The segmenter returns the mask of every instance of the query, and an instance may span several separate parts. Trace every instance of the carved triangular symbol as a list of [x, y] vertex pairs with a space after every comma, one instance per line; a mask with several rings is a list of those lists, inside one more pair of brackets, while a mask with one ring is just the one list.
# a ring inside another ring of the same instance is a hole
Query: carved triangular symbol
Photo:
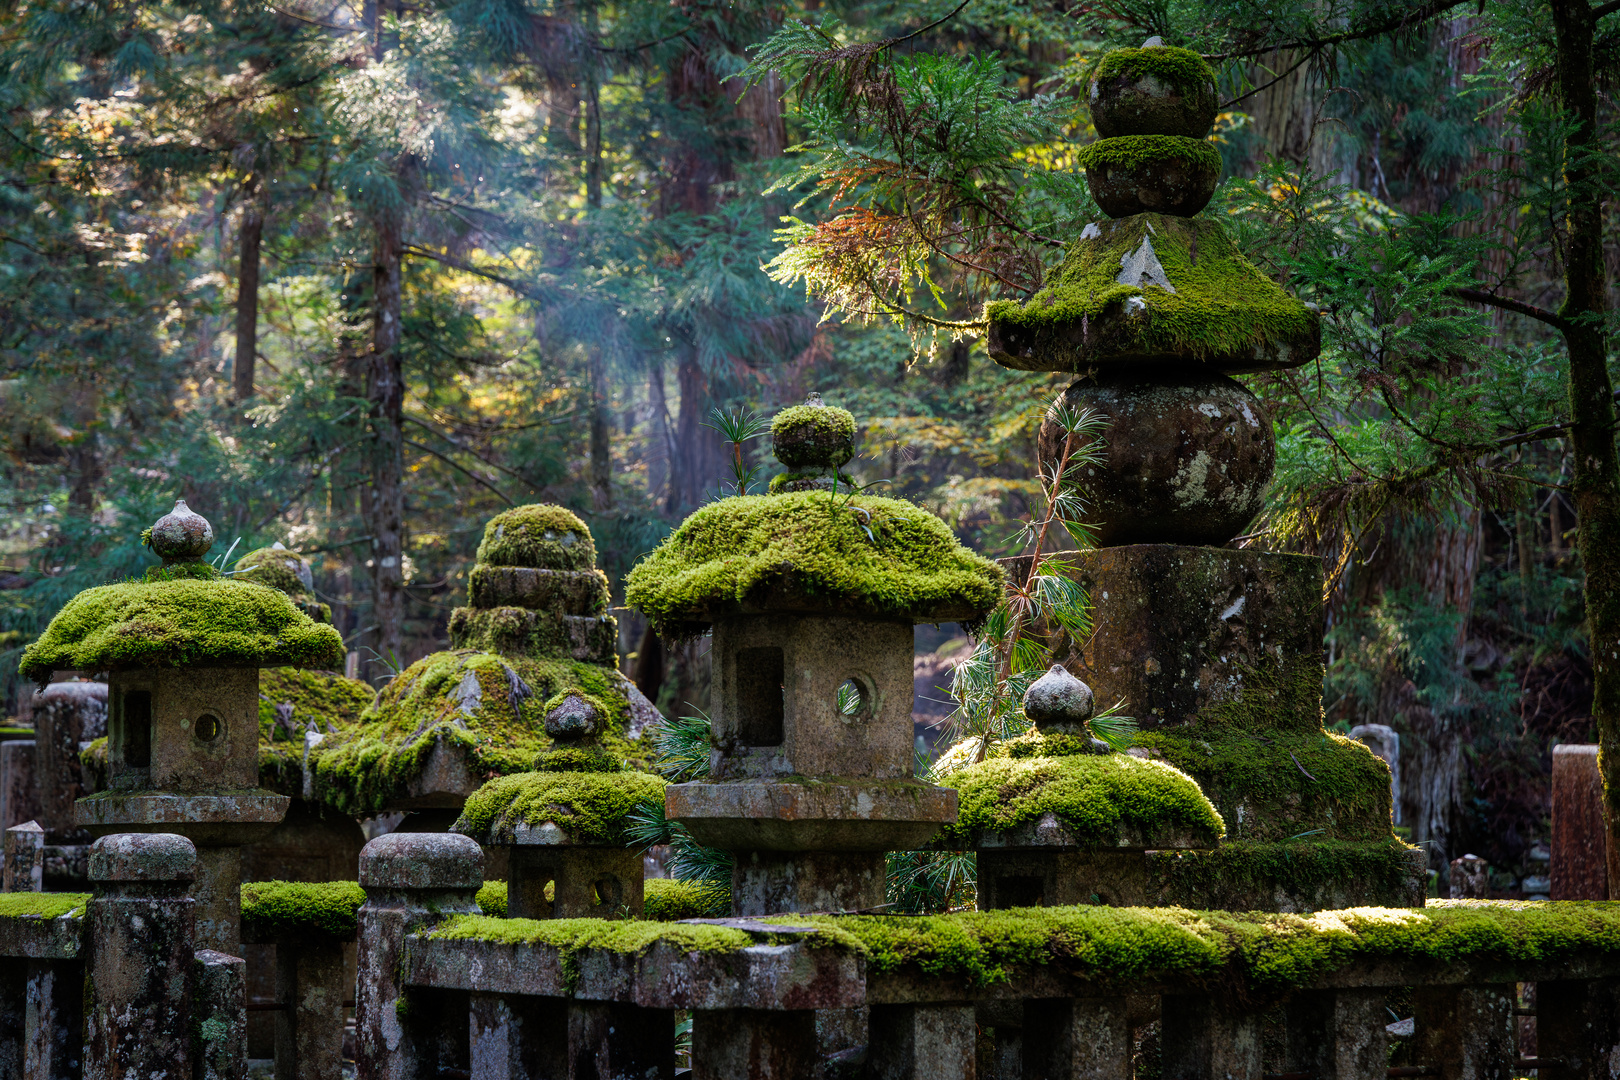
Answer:
[[1148, 237], [1144, 236], [1141, 245], [1135, 252], [1121, 257], [1122, 270], [1116, 279], [1117, 283], [1140, 287], [1151, 285], [1156, 286], [1174, 294], [1176, 290], [1169, 280], [1162, 265], [1155, 252]]

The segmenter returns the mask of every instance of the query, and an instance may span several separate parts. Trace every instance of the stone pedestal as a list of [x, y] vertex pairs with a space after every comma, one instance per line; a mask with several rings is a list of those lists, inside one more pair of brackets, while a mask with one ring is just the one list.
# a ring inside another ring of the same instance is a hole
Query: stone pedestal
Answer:
[[196, 951], [193, 966], [194, 989], [193, 1008], [193, 1028], [195, 1032], [196, 1080], [238, 1080], [245, 1076], [247, 1059], [245, 998], [246, 982], [245, 962], [240, 958], [209, 949]]
[[196, 872], [196, 852], [189, 840], [172, 834], [122, 835], [104, 837], [92, 845], [89, 868], [95, 894], [89, 905], [86, 939], [92, 943], [86, 976], [91, 995], [85, 1049], [84, 1080], [125, 1080], [128, 1076], [152, 1080], [192, 1080], [191, 1012], [195, 943], [194, 902], [186, 895]]
[[45, 848], [45, 832], [36, 822], [31, 821], [6, 829], [4, 835], [3, 864], [0, 868], [0, 891], [10, 892], [29, 891], [42, 891]]
[[36, 819], [40, 813], [36, 746], [34, 740], [0, 740], [0, 829], [4, 829]]

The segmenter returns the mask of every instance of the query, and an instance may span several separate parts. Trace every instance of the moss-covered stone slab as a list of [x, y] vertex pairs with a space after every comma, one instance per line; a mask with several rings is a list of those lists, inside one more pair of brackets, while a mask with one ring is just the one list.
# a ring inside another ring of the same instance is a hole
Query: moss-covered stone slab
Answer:
[[581, 616], [596, 615], [606, 610], [611, 597], [606, 574], [599, 570], [558, 571], [527, 567], [476, 565], [469, 575], [469, 602], [475, 608], [515, 607], [537, 609]]
[[230, 580], [181, 579], [148, 583], [125, 583], [88, 589], [75, 596], [58, 613], [38, 640], [25, 649], [18, 669], [27, 678], [46, 683], [54, 670], [114, 671], [158, 667], [260, 667], [291, 666], [325, 668], [340, 666], [344, 655], [341, 637], [334, 627], [313, 622], [283, 593], [265, 586]]
[[354, 880], [316, 883], [268, 881], [247, 883], [241, 886], [242, 941], [251, 944], [273, 944], [281, 940], [296, 944], [355, 940], [357, 931], [357, 911], [366, 898], [364, 889]]
[[1202, 364], [1225, 374], [1266, 371], [1299, 366], [1315, 358], [1320, 350], [1320, 317], [1273, 282], [1241, 254], [1216, 219], [1144, 213], [1116, 220], [1090, 223], [1068, 247], [1063, 264], [1028, 301], [993, 301], [986, 306], [988, 352], [998, 363], [1015, 370], [1081, 372], [1098, 365], [1177, 362]]
[[666, 878], [647, 878], [644, 883], [644, 904], [643, 917], [649, 920], [668, 922], [704, 918], [718, 918], [726, 916], [730, 911], [731, 893], [727, 886]]
[[1081, 754], [1058, 757], [992, 758], [943, 776], [939, 783], [960, 793], [957, 822], [946, 827], [937, 843], [946, 847], [1019, 848], [1207, 848], [1216, 846], [1227, 830], [1221, 816], [1192, 779], [1173, 767], [1120, 754]]
[[644, 772], [626, 770], [613, 772], [533, 772], [501, 777], [486, 783], [468, 798], [452, 831], [468, 835], [483, 845], [580, 845], [626, 847], [633, 813], [657, 809], [663, 802], [666, 780]]
[[286, 814], [290, 798], [254, 788], [235, 792], [186, 795], [163, 792], [102, 791], [76, 802], [76, 821], [96, 837], [120, 833], [177, 833], [200, 845], [245, 844], [269, 835]]
[[474, 649], [514, 656], [545, 656], [572, 657], [575, 661], [612, 666], [617, 658], [617, 620], [611, 616], [583, 616], [517, 607], [499, 607], [488, 609], [457, 607], [453, 613], [448, 626], [452, 646], [457, 649]]
[[965, 549], [944, 522], [925, 510], [902, 500], [806, 491], [719, 500], [696, 511], [627, 576], [626, 603], [646, 614], [656, 631], [667, 638], [686, 638], [706, 632], [716, 617], [757, 612], [808, 612], [907, 619], [913, 622], [978, 621], [1001, 599], [1002, 572], [994, 563]]
[[564, 571], [588, 571], [594, 569], [596, 553], [593, 539], [588, 528], [575, 514], [563, 507], [549, 504], [532, 504], [514, 508], [497, 515], [488, 521], [476, 558], [478, 563], [490, 565], [532, 567]]
[[10, 959], [70, 959], [80, 954], [84, 917], [91, 894], [80, 893], [15, 892], [0, 894], [0, 965]]
[[615, 669], [566, 659], [541, 659], [457, 649], [424, 657], [389, 683], [355, 728], [326, 737], [311, 757], [315, 798], [347, 813], [370, 814], [389, 808], [460, 807], [467, 796], [493, 777], [532, 770], [554, 744], [544, 731], [547, 704], [575, 692], [590, 700], [604, 719], [600, 744], [621, 762], [644, 765], [645, 752], [638, 742], [641, 730], [657, 714], [634, 708], [633, 700], [645, 701]]
[[726, 850], [794, 852], [807, 851], [874, 852], [921, 848], [957, 814], [957, 792], [918, 781], [795, 777], [786, 779], [725, 782], [702, 781], [668, 786], [664, 805], [669, 819], [685, 826], [699, 843]]

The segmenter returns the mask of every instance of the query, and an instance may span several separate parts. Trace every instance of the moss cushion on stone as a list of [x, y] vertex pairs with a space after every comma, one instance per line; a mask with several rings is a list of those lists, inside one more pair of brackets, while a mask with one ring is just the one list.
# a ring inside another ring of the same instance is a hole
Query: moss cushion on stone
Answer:
[[[960, 797], [958, 819], [941, 833], [940, 846], [973, 842], [984, 832], [1006, 832], [1053, 814], [1077, 842], [1102, 847], [1158, 847], [1165, 837], [1188, 838], [1204, 846], [1214, 846], [1225, 832], [1225, 822], [1193, 780], [1171, 766], [1118, 754], [1016, 759], [989, 759], [941, 777], [939, 785], [956, 789]], [[1184, 842], [1172, 846], [1195, 846]]]
[[702, 918], [721, 918], [730, 914], [731, 891], [726, 885], [664, 878], [649, 878], [644, 881], [644, 918], [657, 921], [673, 921]]
[[1218, 109], [1214, 70], [1194, 51], [1177, 48], [1118, 49], [1104, 54], [1089, 78], [1088, 101], [1097, 130], [1104, 138], [1132, 134], [1161, 134], [1199, 138], [1207, 133]]
[[447, 741], [463, 753], [476, 778], [488, 778], [532, 769], [553, 744], [545, 734], [544, 703], [562, 694], [577, 692], [603, 705], [604, 721], [599, 740], [604, 751], [621, 761], [642, 764], [643, 749], [626, 738], [630, 717], [623, 676], [613, 669], [571, 660], [494, 655], [472, 649], [430, 654], [390, 681], [356, 727], [327, 738], [313, 757], [316, 796], [336, 808], [351, 813], [375, 813], [403, 797], [439, 743]]
[[[260, 731], [259, 766], [260, 786], [291, 796], [302, 796], [305, 746], [304, 732], [311, 726], [323, 736], [353, 729], [376, 698], [376, 690], [366, 683], [333, 672], [283, 668], [266, 669], [260, 673], [258, 717]], [[291, 728], [281, 722], [278, 707], [291, 706]]]
[[717, 616], [755, 611], [822, 611], [931, 622], [981, 619], [1001, 598], [1002, 572], [996, 564], [965, 549], [941, 519], [911, 503], [887, 498], [835, 496], [821, 491], [737, 497], [716, 501], [698, 510], [627, 575], [626, 603], [646, 614], [655, 630], [668, 639], [701, 635]]
[[357, 929], [357, 911], [366, 899], [364, 889], [354, 880], [318, 883], [270, 881], [246, 883], [241, 886], [241, 920], [256, 940], [283, 937], [293, 940], [326, 939], [353, 940]]
[[78, 594], [61, 609], [40, 638], [25, 650], [19, 668], [25, 677], [44, 682], [57, 669], [100, 671], [169, 666], [232, 667], [333, 667], [341, 664], [344, 654], [341, 636], [332, 626], [314, 623], [285, 594], [265, 586], [230, 580], [175, 580], [155, 583], [125, 583], [92, 588]]
[[[1078, 372], [1097, 364], [1192, 360], [1229, 374], [1298, 366], [1314, 358], [1320, 350], [1319, 317], [1245, 259], [1217, 221], [1204, 217], [1182, 218], [1152, 213], [1089, 224], [1069, 246], [1061, 267], [1049, 277], [1047, 286], [1024, 302], [1005, 300], [988, 303], [989, 351], [998, 364], [1020, 370]], [[1174, 293], [1153, 281], [1154, 261]], [[1117, 280], [1133, 268], [1141, 274], [1133, 284]]]
[[452, 830], [472, 837], [484, 844], [511, 843], [523, 833], [555, 825], [570, 843], [609, 846], [626, 846], [630, 815], [640, 809], [662, 807], [666, 781], [648, 773], [627, 770], [618, 772], [533, 772], [501, 777], [489, 782], [470, 796]]
[[848, 410], [829, 406], [800, 405], [783, 409], [774, 418], [771, 427], [774, 454], [779, 461], [791, 469], [816, 468], [835, 468], [848, 462], [853, 455], [856, 427], [853, 415]]
[[69, 915], [82, 916], [92, 895], [85, 893], [24, 892], [0, 893], [0, 918], [15, 918], [49, 920]]
[[316, 598], [309, 563], [297, 552], [278, 545], [256, 549], [242, 556], [234, 565], [236, 579], [270, 587], [286, 593], [297, 606], [317, 622], [331, 622], [331, 607]]
[[577, 515], [563, 507], [547, 504], [533, 504], [514, 508], [489, 519], [476, 557], [478, 563], [500, 566], [521, 566], [557, 570], [589, 570], [595, 567], [596, 552], [589, 529]]
[[1083, 148], [1078, 157], [1086, 172], [1088, 186], [1099, 207], [1113, 219], [1145, 212], [1158, 212], [1188, 218], [1205, 208], [1216, 189], [1223, 166], [1219, 151], [1208, 140], [1165, 135], [1133, 135], [1104, 139]]

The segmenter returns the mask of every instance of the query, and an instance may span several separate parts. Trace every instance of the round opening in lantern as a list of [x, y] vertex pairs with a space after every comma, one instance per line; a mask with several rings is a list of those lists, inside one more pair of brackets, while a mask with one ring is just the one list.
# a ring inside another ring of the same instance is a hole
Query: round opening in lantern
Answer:
[[193, 726], [194, 736], [199, 740], [205, 742], [211, 742], [218, 738], [223, 730], [223, 724], [218, 717], [210, 713], [205, 713], [196, 720]]
[[863, 680], [856, 676], [852, 676], [839, 685], [836, 694], [836, 706], [841, 716], [847, 720], [860, 719], [870, 712], [873, 699], [872, 691]]

